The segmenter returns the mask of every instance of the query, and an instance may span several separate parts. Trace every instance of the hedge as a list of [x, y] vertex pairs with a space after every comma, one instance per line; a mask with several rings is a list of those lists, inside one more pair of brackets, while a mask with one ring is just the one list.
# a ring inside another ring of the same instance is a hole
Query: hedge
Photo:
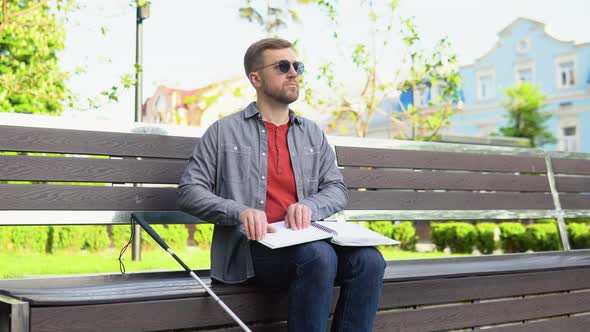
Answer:
[[212, 240], [214, 225], [212, 224], [197, 224], [195, 227], [195, 231], [193, 235], [193, 238], [195, 242], [195, 245], [203, 249], [209, 248], [211, 244]]
[[420, 238], [416, 234], [416, 230], [411, 221], [402, 221], [395, 224], [392, 232], [390, 237], [399, 241], [400, 241], [399, 247], [404, 250], [410, 250], [414, 251], [416, 248], [416, 244]]
[[492, 254], [496, 248], [495, 235], [496, 224], [494, 223], [485, 222], [476, 224], [477, 237], [476, 244], [477, 249], [483, 254]]
[[515, 253], [524, 252], [527, 250], [526, 227], [518, 222], [505, 222], [498, 224], [501, 231], [500, 236], [500, 241], [501, 247], [505, 253]]
[[466, 222], [452, 222], [439, 223], [431, 223], [431, 238], [437, 249], [437, 250], [442, 251], [447, 247], [449, 247], [453, 253], [471, 253], [477, 241], [477, 232], [475, 226]]
[[567, 225], [567, 231], [568, 237], [570, 241], [571, 247], [574, 249], [583, 249], [590, 248], [590, 232], [589, 225], [585, 223], [579, 222], [572, 222]]
[[527, 243], [526, 248], [535, 251], [548, 251], [559, 250], [560, 244], [557, 225], [553, 222], [552, 223], [538, 224], [533, 224], [528, 226], [526, 230], [526, 239]]

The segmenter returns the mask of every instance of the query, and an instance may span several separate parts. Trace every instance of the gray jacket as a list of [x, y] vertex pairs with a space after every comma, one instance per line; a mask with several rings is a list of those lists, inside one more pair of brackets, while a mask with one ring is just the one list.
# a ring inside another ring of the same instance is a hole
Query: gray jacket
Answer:
[[[264, 210], [267, 185], [266, 179], [267, 169], [267, 142], [266, 129], [255, 103], [251, 103], [244, 110], [217, 121], [209, 127], [195, 148], [180, 182], [177, 200], [180, 209], [215, 224], [211, 250], [211, 277], [225, 283], [240, 283], [254, 275], [248, 240], [240, 230], [239, 213], [249, 207]], [[321, 129], [312, 121], [296, 115], [290, 110], [290, 119], [291, 125], [288, 132], [288, 143], [296, 184], [298, 200], [312, 210], [312, 220], [323, 219], [341, 210], [346, 206], [348, 197], [342, 176], [336, 165], [334, 153]]]

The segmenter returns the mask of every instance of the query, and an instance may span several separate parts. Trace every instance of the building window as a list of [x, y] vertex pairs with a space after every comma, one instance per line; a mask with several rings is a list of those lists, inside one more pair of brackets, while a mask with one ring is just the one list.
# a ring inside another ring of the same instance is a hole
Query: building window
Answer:
[[519, 54], [523, 54], [527, 53], [530, 49], [530, 41], [526, 38], [525, 38], [518, 40], [516, 43], [516, 49]]
[[562, 128], [562, 142], [561, 146], [562, 150], [567, 151], [573, 152], [574, 151], [578, 151], [578, 147], [577, 130], [576, 126], [568, 126]]
[[562, 57], [557, 60], [556, 63], [557, 84], [558, 88], [567, 88], [575, 86], [576, 80], [575, 74], [576, 70], [575, 56], [570, 56], [566, 57]]
[[417, 94], [416, 107], [424, 107], [428, 106], [429, 102], [429, 87], [425, 86], [421, 87], [418, 87], [416, 92]]
[[524, 67], [516, 70], [516, 82], [519, 83], [532, 83], [533, 81], [533, 71], [532, 67]]
[[495, 98], [495, 72], [490, 69], [486, 70], [483, 70], [477, 73], [477, 95], [479, 100], [489, 100]]

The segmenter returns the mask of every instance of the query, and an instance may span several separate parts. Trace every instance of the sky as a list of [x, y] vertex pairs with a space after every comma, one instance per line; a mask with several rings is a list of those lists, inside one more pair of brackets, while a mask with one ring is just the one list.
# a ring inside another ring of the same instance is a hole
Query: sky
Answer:
[[[246, 4], [246, 0], [153, 0], [150, 9], [150, 17], [144, 21], [143, 42], [143, 97], [151, 96], [159, 85], [188, 89], [198, 88], [214, 82], [243, 76], [243, 54], [251, 43], [266, 36], [259, 26], [239, 18], [238, 9]], [[493, 47], [497, 39], [497, 33], [517, 18], [524, 17], [545, 23], [547, 33], [559, 39], [579, 43], [590, 42], [590, 0], [401, 0], [396, 15], [400, 17], [413, 17], [425, 48], [447, 35], [461, 65], [469, 64]], [[78, 67], [86, 68], [84, 74], [74, 76], [67, 84], [82, 97], [92, 97], [118, 83], [120, 76], [132, 72], [135, 59], [135, 9], [129, 5], [130, 0], [80, 0], [81, 8], [68, 15], [66, 46], [60, 57], [63, 70], [73, 71]], [[367, 17], [359, 7], [363, 1], [341, 0], [335, 2], [338, 15], [339, 42], [335, 41], [332, 35], [334, 29], [324, 12], [313, 6], [297, 7], [302, 20], [301, 24], [292, 24], [277, 33], [280, 37], [301, 42], [301, 58], [306, 62], [306, 75], [316, 75], [318, 66], [329, 61], [334, 62], [337, 68], [347, 68], [343, 55], [349, 54], [354, 44], [368, 39], [369, 23]], [[120, 102], [105, 104], [91, 113], [98, 114], [103, 118], [133, 121], [134, 91], [130, 90], [121, 94]], [[383, 66], [400, 67], [399, 45], [394, 45], [381, 53]], [[342, 69], [341, 81], [354, 83], [354, 74]], [[253, 0], [255, 6], [264, 5], [267, 1]], [[283, 4], [288, 0], [270, 0], [274, 3]], [[69, 108], [68, 113], [80, 112]]]

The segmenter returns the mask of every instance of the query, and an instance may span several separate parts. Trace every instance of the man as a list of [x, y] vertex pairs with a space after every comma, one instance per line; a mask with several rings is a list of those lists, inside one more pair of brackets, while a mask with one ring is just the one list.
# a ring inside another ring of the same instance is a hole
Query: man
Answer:
[[273, 222], [284, 220], [288, 227], [296, 230], [309, 227], [311, 221], [327, 217], [343, 209], [347, 202], [347, 193], [342, 177], [335, 163], [335, 156], [320, 128], [312, 122], [295, 114], [288, 106], [299, 97], [298, 77], [304, 70], [303, 64], [297, 61], [291, 43], [281, 39], [270, 38], [258, 41], [249, 47], [243, 60], [247, 77], [257, 93], [257, 101], [249, 105], [242, 111], [224, 118], [211, 125], [196, 146], [180, 182], [177, 204], [186, 212], [215, 223], [211, 253], [211, 276], [214, 280], [226, 283], [242, 283], [249, 279], [251, 283], [265, 287], [288, 287], [288, 331], [326, 331], [335, 283], [342, 286], [332, 325], [334, 331], [371, 331], [380, 296], [385, 263], [379, 251], [371, 247], [337, 247], [324, 240], [273, 250], [258, 243], [267, 233], [274, 231]]

